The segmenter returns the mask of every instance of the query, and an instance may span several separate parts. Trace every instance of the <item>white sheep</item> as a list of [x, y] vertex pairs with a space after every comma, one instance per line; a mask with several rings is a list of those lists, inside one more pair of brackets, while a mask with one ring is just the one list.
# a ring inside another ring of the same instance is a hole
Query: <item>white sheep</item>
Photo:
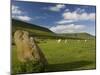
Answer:
[[80, 42], [80, 40], [76, 40], [79, 42]]
[[60, 43], [61, 41], [61, 39], [60, 39], [56, 42]]
[[87, 42], [87, 40], [83, 40], [86, 42]]
[[65, 42], [66, 44], [68, 40], [65, 40]]

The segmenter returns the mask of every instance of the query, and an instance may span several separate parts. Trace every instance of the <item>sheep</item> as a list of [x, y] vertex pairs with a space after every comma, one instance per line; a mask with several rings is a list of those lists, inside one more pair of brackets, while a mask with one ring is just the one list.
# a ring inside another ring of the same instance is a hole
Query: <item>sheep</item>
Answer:
[[56, 42], [60, 43], [61, 41], [61, 39], [60, 39]]
[[86, 42], [87, 42], [87, 40], [83, 40]]
[[65, 42], [66, 44], [68, 40], [65, 40]]
[[80, 40], [76, 40], [79, 42], [80, 42]]

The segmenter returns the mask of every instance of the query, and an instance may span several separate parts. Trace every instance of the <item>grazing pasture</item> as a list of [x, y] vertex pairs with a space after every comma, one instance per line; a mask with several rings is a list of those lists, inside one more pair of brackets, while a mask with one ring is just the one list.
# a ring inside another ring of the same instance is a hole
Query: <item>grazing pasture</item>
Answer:
[[[73, 40], [71, 39], [67, 40], [66, 44], [65, 41], [66, 40], [63, 40], [59, 43], [58, 44], [56, 40], [58, 39], [42, 39], [41, 41], [40, 39], [38, 44], [42, 50], [45, 55], [46, 59], [47, 57], [48, 65], [47, 64], [46, 68], [45, 72], [62, 71], [67, 71], [78, 70], [91, 69], [95, 69], [96, 67], [96, 58], [95, 60], [96, 56], [95, 58], [96, 55], [95, 40], [88, 40], [86, 43], [84, 40], [80, 40], [78, 43], [77, 40]], [[19, 64], [16, 58], [16, 48], [14, 44], [12, 47], [12, 55], [13, 53], [12, 57], [13, 55], [12, 60], [12, 68], [13, 72], [15, 72], [19, 70], [21, 68], [17, 66], [19, 65]], [[30, 67], [27, 69], [31, 68], [35, 68], [33, 67]]]

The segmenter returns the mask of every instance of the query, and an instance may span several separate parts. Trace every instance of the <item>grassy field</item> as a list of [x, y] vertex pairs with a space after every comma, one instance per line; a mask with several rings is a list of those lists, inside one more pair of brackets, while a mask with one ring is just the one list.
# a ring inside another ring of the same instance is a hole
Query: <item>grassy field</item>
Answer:
[[[45, 56], [47, 59], [49, 64], [46, 67], [46, 72], [61, 71], [66, 71], [79, 70], [90, 69], [94, 69], [96, 68], [95, 63], [96, 65], [95, 61], [96, 63], [95, 59], [96, 61], [95, 57], [96, 59], [95, 54], [96, 54], [95, 51], [96, 53], [95, 48], [95, 40], [89, 40], [86, 42], [83, 40], [79, 41], [75, 40], [69, 40], [65, 43], [63, 39], [60, 43], [57, 43], [57, 40], [54, 39], [50, 40], [52, 39], [47, 39], [45, 40], [40, 41], [40, 43], [38, 44], [42, 50], [45, 55]], [[18, 69], [17, 64], [18, 66], [18, 63], [16, 59], [16, 47], [14, 46], [12, 46], [12, 55], [13, 53], [12, 57], [13, 55], [12, 60], [12, 65], [13, 69], [17, 69], [16, 70]]]

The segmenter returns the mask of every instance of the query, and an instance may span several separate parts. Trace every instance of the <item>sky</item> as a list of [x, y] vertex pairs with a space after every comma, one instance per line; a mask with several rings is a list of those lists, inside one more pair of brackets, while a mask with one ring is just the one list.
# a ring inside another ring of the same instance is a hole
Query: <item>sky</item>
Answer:
[[86, 32], [90, 34], [95, 35], [95, 29], [96, 13], [96, 8], [95, 6], [81, 5], [66, 4], [52, 3], [48, 3], [36, 2], [32, 2], [16, 1], [12, 1], [12, 18], [24, 21], [30, 23], [34, 24], [48, 28], [52, 31], [56, 33], [79, 33]]

